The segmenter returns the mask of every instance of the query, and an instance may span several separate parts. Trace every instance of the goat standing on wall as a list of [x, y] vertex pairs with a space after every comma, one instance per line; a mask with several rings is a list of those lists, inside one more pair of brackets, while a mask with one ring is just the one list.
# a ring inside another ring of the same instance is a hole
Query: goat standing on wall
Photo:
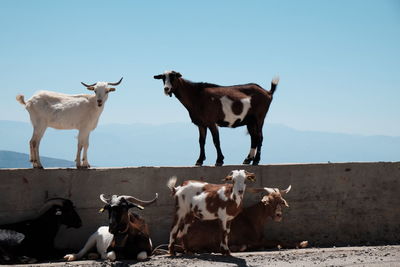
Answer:
[[220, 145], [218, 126], [233, 128], [246, 125], [251, 138], [251, 145], [250, 152], [242, 164], [249, 164], [258, 165], [260, 160], [263, 137], [262, 131], [264, 120], [270, 105], [279, 80], [279, 78], [272, 79], [270, 91], [266, 91], [260, 86], [256, 84], [249, 84], [230, 86], [220, 86], [215, 84], [205, 83], [194, 83], [184, 79], [179, 72], [171, 71], [167, 71], [162, 74], [154, 76], [154, 79], [162, 79], [164, 83], [164, 90], [165, 94], [170, 96], [175, 95], [188, 111], [192, 122], [198, 126], [199, 132], [200, 155], [196, 163], [197, 166], [201, 166], [206, 157], [204, 148], [206, 139], [207, 128], [211, 132], [217, 152], [217, 159], [215, 165], [219, 166], [223, 165], [224, 157], [221, 150]]
[[[78, 139], [78, 146], [76, 158], [76, 168], [90, 168], [87, 156], [87, 152], [89, 144], [89, 133], [96, 128], [100, 116], [104, 108], [104, 105], [108, 97], [109, 92], [115, 91], [115, 87], [109, 87], [120, 85], [122, 78], [117, 83], [99, 82], [88, 85], [82, 82], [87, 89], [95, 92], [95, 95], [82, 94], [80, 95], [70, 95], [48, 91], [41, 91], [37, 93], [25, 102], [23, 95], [17, 95], [17, 101], [24, 105], [29, 113], [31, 122], [33, 126], [33, 134], [30, 143], [30, 160], [35, 168], [43, 168], [39, 156], [39, 147], [41, 139], [48, 126], [57, 129], [75, 129], [79, 130]], [[83, 156], [81, 162], [81, 153], [83, 147]]]

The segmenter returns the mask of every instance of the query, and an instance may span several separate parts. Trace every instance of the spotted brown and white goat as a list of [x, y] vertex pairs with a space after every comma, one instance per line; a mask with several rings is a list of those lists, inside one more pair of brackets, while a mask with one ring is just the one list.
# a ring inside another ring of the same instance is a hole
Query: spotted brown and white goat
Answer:
[[108, 259], [112, 261], [121, 258], [144, 260], [148, 258], [151, 254], [152, 248], [152, 243], [149, 234], [148, 226], [143, 218], [137, 214], [130, 212], [129, 209], [134, 208], [143, 209], [143, 207], [154, 203], [158, 197], [158, 193], [153, 200], [147, 201], [141, 200], [131, 196], [120, 196], [114, 195], [109, 199], [103, 194], [99, 197], [105, 204], [101, 211], [107, 210], [109, 215], [109, 226], [105, 226], [99, 227], [97, 231], [92, 234], [82, 249], [76, 254], [68, 254], [64, 256], [64, 259], [71, 261], [80, 259], [95, 246], [102, 259]]
[[[287, 202], [283, 197], [290, 191], [291, 187], [291, 186], [284, 190], [280, 190], [276, 188], [248, 188], [247, 191], [255, 193], [262, 192], [266, 193], [259, 202], [249, 207], [244, 208], [232, 221], [231, 228], [229, 235], [229, 247], [231, 251], [255, 250], [256, 249], [265, 248], [272, 241], [266, 241], [264, 237], [264, 232], [267, 221], [270, 218], [276, 222], [281, 222], [283, 215], [283, 207], [289, 207]], [[194, 252], [218, 252], [220, 241], [220, 229], [218, 223], [214, 221], [209, 221], [205, 222], [197, 219], [190, 227], [182, 242], [186, 244], [187, 251]], [[279, 245], [281, 242], [277, 242]]]
[[170, 189], [175, 199], [175, 210], [174, 221], [170, 232], [169, 249], [169, 253], [173, 256], [175, 252], [174, 248], [178, 238], [184, 238], [194, 219], [197, 218], [202, 221], [212, 220], [216, 219], [221, 230], [221, 238], [220, 246], [222, 254], [229, 255], [230, 253], [228, 246], [228, 235], [230, 231], [230, 226], [231, 222], [241, 210], [243, 197], [246, 186], [245, 180], [255, 181], [255, 174], [242, 170], [234, 170], [223, 180], [228, 181], [232, 181], [234, 184], [210, 184], [205, 182], [189, 180], [184, 182], [181, 186], [175, 187], [176, 177], [172, 177], [169, 181], [167, 185]]
[[[95, 92], [95, 95], [82, 94], [80, 95], [69, 95], [56, 92], [46, 91], [41, 91], [37, 93], [25, 102], [23, 95], [17, 95], [17, 101], [24, 105], [29, 113], [31, 122], [33, 126], [33, 134], [30, 143], [30, 160], [34, 168], [44, 168], [40, 162], [39, 149], [40, 142], [47, 128], [50, 127], [57, 129], [79, 129], [78, 140], [78, 146], [76, 158], [76, 168], [90, 168], [87, 156], [87, 152], [89, 144], [89, 138], [90, 132], [96, 128], [100, 116], [104, 108], [104, 105], [108, 97], [109, 92], [115, 91], [115, 88], [109, 86], [116, 86], [120, 84], [122, 79], [115, 83], [103, 82], [99, 82], [89, 85], [82, 83], [87, 89]], [[83, 148], [83, 156], [81, 162], [81, 154]]]
[[201, 166], [206, 158], [205, 153], [205, 145], [207, 129], [211, 132], [217, 152], [216, 166], [221, 166], [224, 162], [224, 157], [220, 145], [218, 126], [223, 127], [229, 127], [233, 128], [246, 125], [251, 138], [251, 145], [250, 152], [242, 164], [249, 164], [258, 165], [261, 157], [261, 150], [263, 139], [263, 134], [262, 130], [265, 117], [268, 111], [279, 80], [279, 78], [272, 79], [270, 92], [255, 83], [230, 86], [223, 86], [207, 83], [196, 83], [183, 79], [179, 72], [171, 71], [167, 71], [162, 74], [154, 76], [154, 79], [162, 79], [164, 83], [164, 90], [165, 94], [170, 96], [175, 95], [188, 111], [191, 119], [194, 124], [198, 126], [199, 132], [200, 155], [195, 165]]

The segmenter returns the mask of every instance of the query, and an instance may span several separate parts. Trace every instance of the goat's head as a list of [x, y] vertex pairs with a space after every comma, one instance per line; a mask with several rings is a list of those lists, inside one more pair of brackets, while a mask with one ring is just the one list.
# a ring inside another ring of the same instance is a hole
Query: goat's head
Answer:
[[63, 224], [69, 227], [79, 228], [82, 224], [80, 217], [76, 211], [72, 201], [62, 198], [51, 198], [53, 199], [48, 199], [42, 207], [39, 212], [40, 215], [49, 216], [55, 216], [59, 224]]
[[182, 76], [179, 72], [173, 71], [165, 71], [163, 74], [157, 75], [154, 76], [154, 79], [162, 79], [164, 84], [164, 92], [165, 94], [170, 96], [171, 97], [174, 92], [176, 87], [176, 83]]
[[286, 194], [291, 190], [291, 184], [287, 189], [283, 190], [279, 190], [278, 188], [248, 188], [248, 191], [257, 193], [258, 192], [267, 192], [267, 195], [264, 195], [261, 201], [269, 210], [269, 214], [272, 218], [274, 221], [279, 222], [282, 220], [283, 212], [283, 208], [285, 207], [289, 207], [287, 201], [282, 197]]
[[114, 83], [106, 82], [99, 82], [92, 84], [89, 85], [82, 82], [80, 83], [83, 85], [89, 90], [95, 91], [97, 102], [98, 107], [101, 107], [106, 101], [108, 97], [108, 93], [117, 90], [113, 87], [111, 86], [116, 86], [120, 84], [123, 78], [121, 78], [118, 82]]
[[149, 205], [155, 202], [158, 198], [158, 194], [156, 194], [155, 198], [149, 201], [144, 201], [131, 196], [120, 195], [122, 196], [113, 195], [110, 197], [106, 197], [103, 193], [100, 196], [101, 201], [105, 203], [105, 205], [100, 211], [108, 210], [109, 220], [109, 232], [112, 234], [117, 234], [126, 233], [129, 228], [129, 214], [128, 212], [130, 208], [144, 209], [143, 205], [144, 206]]
[[223, 181], [228, 181], [232, 180], [234, 187], [239, 195], [243, 195], [244, 192], [246, 187], [245, 182], [247, 180], [251, 181], [255, 181], [255, 174], [244, 170], [233, 170], [228, 176], [223, 179]]

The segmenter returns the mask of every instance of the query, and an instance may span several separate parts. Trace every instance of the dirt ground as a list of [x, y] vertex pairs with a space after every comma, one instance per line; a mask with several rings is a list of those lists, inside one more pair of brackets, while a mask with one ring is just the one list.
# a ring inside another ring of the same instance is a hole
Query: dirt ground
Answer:
[[153, 256], [150, 260], [144, 262], [128, 261], [118, 261], [114, 262], [104, 261], [91, 261], [91, 260], [71, 262], [55, 262], [30, 265], [17, 265], [20, 266], [29, 266], [46, 267], [50, 266], [63, 267], [123, 267], [127, 266], [144, 267], [152, 267], [156, 266], [171, 267], [179, 266], [202, 267], [239, 266], [237, 267], [254, 266], [400, 266], [400, 245], [394, 246], [349, 247], [327, 248], [314, 248], [256, 252], [237, 253], [233, 253], [231, 257], [225, 257], [218, 254], [205, 254], [188, 256], [182, 255], [171, 257], [164, 255]]

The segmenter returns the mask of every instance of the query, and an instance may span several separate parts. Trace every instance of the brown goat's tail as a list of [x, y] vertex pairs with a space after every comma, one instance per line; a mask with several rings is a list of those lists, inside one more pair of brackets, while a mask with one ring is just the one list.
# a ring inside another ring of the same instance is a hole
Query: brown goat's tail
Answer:
[[26, 104], [26, 102], [24, 100], [24, 95], [20, 94], [16, 96], [16, 100], [20, 103], [25, 106]]
[[280, 79], [279, 76], [275, 76], [271, 82], [271, 87], [270, 91], [271, 95], [273, 95], [276, 89]]
[[177, 179], [177, 177], [176, 176], [172, 176], [168, 181], [167, 186], [171, 191], [172, 195], [175, 195], [176, 191], [175, 186]]

